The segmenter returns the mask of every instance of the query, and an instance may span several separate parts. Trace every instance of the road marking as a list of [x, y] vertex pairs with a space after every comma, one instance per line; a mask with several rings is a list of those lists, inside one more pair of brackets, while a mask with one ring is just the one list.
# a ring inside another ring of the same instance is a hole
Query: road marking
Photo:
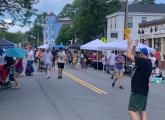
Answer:
[[77, 82], [82, 85], [86, 87], [99, 94], [107, 94], [107, 92], [105, 92], [105, 91], [98, 88], [88, 83], [73, 75], [66, 72], [63, 72], [65, 76], [66, 76]]

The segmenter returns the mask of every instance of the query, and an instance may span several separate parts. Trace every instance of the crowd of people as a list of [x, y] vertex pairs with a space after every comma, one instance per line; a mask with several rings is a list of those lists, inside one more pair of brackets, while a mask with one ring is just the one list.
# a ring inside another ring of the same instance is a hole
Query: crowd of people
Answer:
[[[10, 66], [15, 68], [13, 74], [16, 84], [16, 88], [20, 88], [21, 86], [19, 80], [20, 76], [22, 75], [26, 75], [30, 76], [35, 74], [34, 64], [35, 62], [37, 66], [37, 70], [40, 71], [44, 70], [46, 74], [46, 78], [49, 79], [50, 77], [50, 71], [52, 67], [54, 70], [57, 64], [58, 72], [58, 77], [56, 78], [60, 79], [62, 78], [62, 74], [64, 67], [65, 66], [66, 66], [77, 69], [77, 68], [86, 69], [89, 67], [91, 67], [94, 61], [101, 61], [102, 63], [103, 69], [104, 69], [109, 73], [111, 74], [111, 79], [113, 79], [112, 87], [114, 87], [117, 81], [120, 89], [123, 89], [122, 80], [123, 82], [123, 74], [125, 70], [126, 62], [128, 62], [128, 60], [126, 60], [126, 55], [124, 55], [124, 52], [120, 51], [115, 51], [113, 50], [109, 56], [103, 52], [89, 51], [82, 50], [82, 51], [75, 50], [73, 51], [66, 49], [61, 48], [57, 49], [53, 48], [42, 49], [42, 48], [33, 49], [31, 45], [30, 45], [26, 48], [28, 52], [27, 55], [25, 59], [16, 58], [15, 61], [12, 57], [8, 57], [6, 56], [3, 61], [2, 55], [3, 57], [3, 52], [1, 48], [0, 55], [0, 61], [2, 65], [2, 61], [6, 62], [7, 66]], [[161, 72], [158, 66], [158, 62], [160, 59], [160, 54], [158, 50], [154, 52], [156, 53], [150, 53], [150, 58], [152, 62], [152, 68], [158, 76], [162, 76]]]
[[157, 49], [154, 53], [149, 53], [146, 48], [141, 48], [139, 55], [135, 55], [135, 50], [138, 43], [137, 41], [131, 49], [131, 42], [132, 41], [128, 40], [128, 49], [126, 53], [122, 51], [111, 51], [111, 54], [107, 55], [107, 54], [103, 52], [89, 51], [82, 50], [84, 51], [73, 51], [66, 49], [61, 48], [57, 49], [53, 48], [42, 49], [38, 49], [38, 48], [34, 50], [30, 44], [27, 48], [27, 53], [26, 58], [15, 58], [7, 56], [4, 56], [4, 51], [0, 48], [0, 64], [4, 63], [5, 67], [7, 67], [9, 71], [13, 73], [13, 78], [15, 82], [15, 88], [20, 88], [21, 86], [20, 79], [21, 75], [25, 74], [28, 76], [35, 75], [35, 69], [33, 64], [35, 63], [38, 71], [43, 70], [45, 71], [46, 80], [47, 79], [51, 78], [50, 73], [51, 69], [55, 69], [58, 68], [58, 74], [57, 78], [62, 79], [63, 72], [64, 66], [70, 67], [75, 69], [79, 68], [82, 69], [86, 69], [92, 66], [93, 62], [102, 61], [103, 70], [104, 68], [109, 75], [110, 72], [112, 81], [112, 87], [115, 87], [116, 82], [118, 82], [118, 86], [120, 89], [124, 89], [122, 82], [123, 80], [123, 74], [126, 68], [127, 62], [131, 61], [131, 63], [134, 63], [134, 71], [132, 76], [131, 87], [131, 92], [128, 110], [131, 120], [137, 120], [138, 118], [137, 113], [139, 113], [141, 120], [146, 120], [147, 116], [146, 111], [147, 99], [149, 88], [148, 83], [149, 85], [150, 77], [154, 71], [155, 75], [156, 73], [156, 77], [163, 77], [161, 72], [159, 68], [160, 53]]

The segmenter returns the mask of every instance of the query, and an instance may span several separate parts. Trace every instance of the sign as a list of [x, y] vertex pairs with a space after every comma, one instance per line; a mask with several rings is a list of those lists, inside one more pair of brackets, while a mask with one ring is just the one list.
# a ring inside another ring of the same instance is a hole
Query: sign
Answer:
[[103, 43], [107, 43], [107, 39], [104, 37], [102, 37], [101, 40]]

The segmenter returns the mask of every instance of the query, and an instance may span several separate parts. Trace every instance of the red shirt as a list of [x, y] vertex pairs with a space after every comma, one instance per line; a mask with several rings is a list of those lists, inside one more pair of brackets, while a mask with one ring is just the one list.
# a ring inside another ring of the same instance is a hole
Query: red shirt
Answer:
[[155, 50], [154, 56], [156, 59], [157, 60], [161, 59], [160, 58], [160, 52], [156, 51]]

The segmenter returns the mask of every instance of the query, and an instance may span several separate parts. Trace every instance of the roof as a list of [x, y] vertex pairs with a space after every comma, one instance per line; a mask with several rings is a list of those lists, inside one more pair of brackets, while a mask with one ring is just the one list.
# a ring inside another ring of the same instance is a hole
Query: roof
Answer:
[[16, 46], [15, 45], [15, 43], [14, 43], [2, 38], [0, 38], [0, 47], [3, 48], [8, 48]]
[[[147, 4], [149, 5], [141, 4], [132, 4], [128, 6], [128, 11], [131, 12], [138, 12], [153, 13], [165, 13], [165, 4]], [[124, 12], [125, 10], [125, 5], [122, 5], [122, 8], [117, 12]]]
[[47, 15], [49, 16], [57, 16], [52, 12]]
[[140, 23], [139, 26], [140, 28], [145, 27], [154, 26], [158, 25], [165, 24], [165, 18], [161, 19], [160, 19], [147, 22], [143, 23]]

